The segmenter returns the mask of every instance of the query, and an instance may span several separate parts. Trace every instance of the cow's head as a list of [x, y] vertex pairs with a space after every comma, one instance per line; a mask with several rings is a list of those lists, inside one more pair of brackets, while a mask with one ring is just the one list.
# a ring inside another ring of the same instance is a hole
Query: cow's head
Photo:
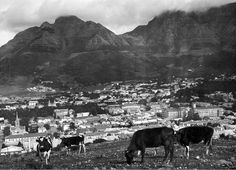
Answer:
[[180, 143], [182, 134], [181, 131], [176, 131], [174, 136], [175, 138], [175, 142], [176, 140], [179, 144]]
[[131, 164], [133, 160], [134, 154], [133, 156], [133, 151], [129, 150], [127, 150], [125, 151], [125, 155], [127, 162], [127, 164]]
[[63, 138], [59, 138], [61, 139], [61, 143], [59, 144], [59, 148], [61, 148], [62, 149], [66, 147], [67, 143], [67, 142], [66, 138], [62, 137]]
[[38, 137], [40, 138], [36, 139], [36, 142], [38, 142], [38, 145], [40, 149], [42, 149], [49, 146], [52, 146], [51, 139], [50, 141], [49, 137]]

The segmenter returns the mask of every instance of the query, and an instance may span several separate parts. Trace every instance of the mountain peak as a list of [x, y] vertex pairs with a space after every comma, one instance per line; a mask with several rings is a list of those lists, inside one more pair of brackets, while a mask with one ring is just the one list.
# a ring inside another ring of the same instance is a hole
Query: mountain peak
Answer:
[[76, 22], [74, 23], [84, 23], [84, 21], [80, 19], [76, 16], [72, 15], [67, 15], [69, 16], [62, 16], [58, 17], [55, 21], [55, 24], [61, 24], [72, 23]]

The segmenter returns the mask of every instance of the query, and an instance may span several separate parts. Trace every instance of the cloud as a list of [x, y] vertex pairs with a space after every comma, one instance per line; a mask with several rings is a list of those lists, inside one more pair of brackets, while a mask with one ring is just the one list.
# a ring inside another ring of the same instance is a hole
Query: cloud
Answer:
[[[236, 0], [149, 0], [145, 1], [141, 0], [36, 0], [0, 0], [0, 31], [3, 36], [5, 31], [5, 40], [10, 33], [12, 35], [29, 27], [42, 25], [40, 24], [46, 21], [53, 23], [56, 18], [63, 15], [74, 15], [86, 21], [89, 20], [100, 23], [116, 33], [123, 33], [135, 28], [136, 26], [145, 24], [154, 17], [167, 10], [182, 10], [186, 11], [199, 10], [205, 10], [210, 7], [214, 7], [233, 2], [236, 2]], [[0, 45], [6, 41], [1, 38], [0, 39]], [[10, 35], [9, 38], [13, 38]]]

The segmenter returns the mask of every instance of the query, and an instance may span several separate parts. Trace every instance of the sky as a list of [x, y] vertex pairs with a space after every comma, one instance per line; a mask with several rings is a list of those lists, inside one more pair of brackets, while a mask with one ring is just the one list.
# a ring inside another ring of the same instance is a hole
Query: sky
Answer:
[[169, 10], [182, 10], [187, 12], [192, 11], [204, 11], [211, 7], [215, 7], [236, 1], [236, 0], [0, 0], [0, 46], [6, 43], [14, 37], [19, 32], [33, 26], [40, 26], [44, 21], [48, 21], [50, 23], [54, 23], [55, 19], [61, 16], [70, 15], [74, 15], [85, 21], [93, 21], [97, 23], [100, 23], [115, 33], [119, 34], [130, 31], [139, 25], [147, 24], [153, 17], [157, 16], [163, 12]]

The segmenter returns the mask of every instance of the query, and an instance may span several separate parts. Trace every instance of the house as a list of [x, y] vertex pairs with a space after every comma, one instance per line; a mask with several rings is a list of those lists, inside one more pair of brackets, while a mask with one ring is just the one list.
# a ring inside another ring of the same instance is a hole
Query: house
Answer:
[[60, 118], [60, 119], [69, 114], [69, 109], [55, 109], [54, 112], [54, 114], [56, 118]]
[[108, 128], [109, 128], [113, 127], [111, 125], [103, 124], [98, 124], [100, 125], [96, 125], [93, 127], [97, 130], [96, 131], [100, 132], [104, 131]]
[[26, 132], [26, 130], [25, 126], [20, 126], [16, 127], [14, 126], [10, 126], [10, 132], [12, 135], [21, 134], [25, 134], [29, 132]]
[[57, 106], [55, 101], [53, 100], [54, 101], [49, 100], [48, 103], [48, 107], [56, 107]]
[[76, 100], [75, 102], [74, 100], [74, 105], [83, 105], [84, 101], [82, 100]]
[[219, 107], [213, 106], [209, 107], [194, 107], [193, 110], [194, 113], [198, 113], [201, 118], [206, 117], [219, 117], [223, 115], [224, 111], [224, 109]]
[[29, 101], [28, 106], [28, 108], [33, 109], [40, 103], [37, 101]]
[[151, 102], [153, 103], [149, 103], [149, 105], [151, 109], [150, 110], [157, 113], [161, 113], [162, 112], [162, 108], [160, 104], [156, 102]]
[[4, 123], [4, 117], [0, 117], [0, 123]]
[[46, 124], [51, 122], [54, 118], [51, 116], [47, 116], [49, 117], [37, 117], [37, 123], [40, 124]]
[[132, 104], [124, 104], [122, 107], [122, 109], [126, 111], [128, 114], [132, 114], [139, 113], [140, 112], [141, 106], [140, 105], [131, 103]]
[[183, 114], [180, 109], [176, 108], [166, 108], [166, 110], [165, 108], [161, 114], [160, 112], [161, 118], [170, 119], [182, 118], [183, 116]]
[[35, 122], [31, 122], [33, 123], [29, 123], [28, 130], [29, 133], [38, 133], [38, 124]]
[[119, 115], [124, 113], [124, 110], [119, 106], [121, 105], [109, 105], [108, 104], [107, 109], [110, 115]]
[[39, 134], [40, 133], [46, 133], [47, 131], [47, 129], [43, 126], [39, 126], [37, 130]]
[[23, 153], [24, 151], [25, 150], [21, 147], [15, 146], [7, 146], [9, 147], [2, 148], [1, 151], [1, 155], [14, 154]]
[[81, 113], [77, 113], [76, 116], [77, 118], [82, 117], [88, 117], [90, 113], [91, 112], [79, 112]]
[[4, 144], [9, 145], [16, 143], [18, 144], [20, 142], [22, 143], [25, 149], [25, 150], [30, 151], [32, 151], [37, 144], [36, 139], [40, 137], [45, 136], [48, 134], [46, 133], [31, 133], [27, 134], [22, 134], [16, 135], [12, 135], [5, 137], [5, 139]]

